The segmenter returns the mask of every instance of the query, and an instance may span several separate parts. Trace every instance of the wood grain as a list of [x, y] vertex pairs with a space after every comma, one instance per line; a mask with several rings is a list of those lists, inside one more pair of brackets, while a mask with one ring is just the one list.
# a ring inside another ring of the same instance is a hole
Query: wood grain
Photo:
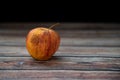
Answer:
[[71, 80], [76, 79], [84, 79], [91, 80], [89, 79], [93, 80], [100, 79], [105, 80], [103, 79], [108, 80], [119, 80], [120, 78], [120, 72], [116, 71], [82, 71], [68, 70], [70, 71], [64, 70], [0, 70], [0, 78], [1, 80], [5, 79], [7, 80], [20, 79], [27, 80], [31, 79], [30, 80], [38, 78], [37, 79], [45, 78], [44, 79], [54, 78], [52, 79], [56, 78], [54, 79], [63, 79], [61, 80], [67, 79]]
[[[100, 30], [90, 30], [92, 31], [86, 30], [85, 31], [79, 30], [71, 31], [73, 30], [68, 31], [70, 30], [66, 31], [64, 30], [60, 30], [58, 31], [61, 37], [61, 46], [92, 46], [90, 47], [95, 46], [102, 46], [107, 47], [112, 46], [119, 47], [120, 45], [120, 30], [109, 30], [111, 31], [107, 30], [101, 31], [102, 30], [98, 31]], [[13, 30], [9, 31], [11, 30], [0, 30], [0, 45], [3, 46], [25, 46], [25, 38], [28, 32], [28, 29], [27, 31], [19, 30], [21, 31]]]
[[[120, 24], [114, 23], [82, 23], [78, 22], [74, 23], [70, 22], [72, 23], [68, 22], [69, 23], [60, 22], [60, 25], [58, 27], [54, 27], [54, 29], [61, 30], [116, 30], [120, 29]], [[7, 23], [0, 23], [0, 28], [3, 29], [11, 29], [18, 30], [22, 29], [20, 30], [25, 29], [32, 29], [33, 28], [42, 26], [49, 27], [54, 24], [56, 23], [52, 22], [41, 22], [43, 23], [39, 22], [28, 22], [24, 23], [20, 22], [16, 23], [16, 22], [11, 23], [5, 22]]]
[[37, 61], [33, 59], [30, 57], [6, 57], [8, 58], [4, 57], [0, 57], [0, 69], [3, 70], [7, 70], [11, 69], [13, 70], [17, 69], [17, 70], [19, 69], [20, 70], [24, 69], [22, 70], [30, 70], [28, 69], [33, 70], [85, 70], [92, 71], [90, 70], [106, 71], [119, 71], [120, 69], [120, 58], [106, 58], [90, 57], [52, 57], [52, 59], [47, 61]]
[[[120, 57], [120, 47], [72, 47], [66, 46], [68, 47], [64, 46], [60, 46], [58, 50], [54, 55], [55, 56], [75, 56], [73, 57], [80, 56], [90, 56], [105, 57]], [[10, 57], [14, 56], [15, 58], [15, 56], [18, 57], [25, 57], [30, 56], [26, 48], [27, 47], [21, 47], [7, 46], [0, 46], [0, 56], [3, 57], [8, 57], [12, 56]]]
[[[84, 46], [82, 47], [86, 46], [86, 47], [88, 46], [91, 47], [89, 46], [94, 47], [98, 47], [96, 46], [100, 47], [104, 46], [102, 47], [120, 47], [120, 38], [61, 38], [61, 41], [60, 46], [77, 46], [81, 47]], [[0, 37], [1, 41], [0, 39], [0, 45], [3, 46], [25, 46], [25, 38], [21, 37], [17, 38], [18, 37], [2, 37], [1, 39]]]
[[[112, 38], [119, 37], [120, 37], [120, 30], [56, 30], [56, 32], [58, 32], [61, 37], [65, 37], [74, 38], [78, 37], [85, 38], [89, 38], [87, 37], [92, 38], [100, 37], [103, 38], [109, 38], [114, 37]], [[25, 37], [30, 30], [12, 30], [6, 29], [4, 30], [0, 30], [0, 36], [10, 36], [17, 37], [17, 36], [21, 37], [21, 36]]]
[[111, 38], [120, 37], [120, 30], [57, 30], [57, 31], [60, 35], [62, 37], [77, 38], [75, 37], [84, 38], [94, 38], [98, 37], [103, 38]]
[[[28, 24], [24, 24], [24, 26], [24, 28], [26, 27], [26, 30], [16, 30], [14, 29], [8, 30], [2, 29], [4, 30], [0, 30], [0, 80], [119, 80], [120, 78], [120, 30], [112, 30], [114, 26], [119, 26], [117, 23], [116, 25], [110, 24], [66, 24], [71, 27], [67, 28], [65, 23], [61, 26], [64, 26], [64, 31], [61, 27], [54, 29], [60, 34], [61, 38], [61, 42], [60, 46], [58, 50], [49, 61], [37, 61], [32, 58], [27, 51], [26, 47], [25, 46], [25, 38], [27, 34], [30, 29], [28, 29], [25, 25], [27, 25], [31, 26], [31, 24], [26, 23]], [[23, 25], [23, 24], [17, 24], [0, 24], [2, 28], [6, 26], [10, 28], [10, 25], [17, 26]], [[74, 28], [70, 26], [76, 26], [74, 30], [71, 30]], [[36, 24], [32, 23], [35, 27]], [[110, 26], [109, 30], [108, 31], [108, 26]], [[99, 26], [96, 29], [95, 26]]]

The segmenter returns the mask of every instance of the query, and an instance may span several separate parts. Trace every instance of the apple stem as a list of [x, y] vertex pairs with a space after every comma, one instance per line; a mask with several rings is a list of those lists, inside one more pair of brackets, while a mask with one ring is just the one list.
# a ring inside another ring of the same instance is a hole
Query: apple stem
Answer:
[[52, 25], [48, 28], [50, 29], [60, 24], [61, 23], [57, 23]]

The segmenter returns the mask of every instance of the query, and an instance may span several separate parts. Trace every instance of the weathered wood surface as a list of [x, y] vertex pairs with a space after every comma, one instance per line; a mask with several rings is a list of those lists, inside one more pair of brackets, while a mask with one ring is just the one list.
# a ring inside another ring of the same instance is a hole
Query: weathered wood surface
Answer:
[[[72, 31], [74, 32], [70, 31], [60, 31], [61, 37], [61, 46], [80, 46], [78, 47], [83, 46], [91, 46], [91, 47], [93, 46], [98, 47], [96, 46], [100, 47], [99, 46], [107, 47], [112, 46], [119, 47], [120, 45], [120, 31], [110, 31], [106, 30], [108, 31]], [[3, 46], [25, 46], [25, 38], [27, 34], [27, 31], [17, 31], [13, 30], [9, 32], [10, 31], [6, 30], [5, 31], [4, 33], [4, 29], [3, 31], [0, 31], [0, 45]], [[20, 33], [23, 36], [19, 36]]]
[[[75, 56], [73, 57], [80, 56], [82, 57], [83, 56], [89, 56], [87, 57], [91, 56], [96, 57], [94, 56], [101, 57], [120, 57], [120, 47], [73, 47], [69, 46], [71, 47], [67, 46], [63, 46], [59, 47], [58, 51], [52, 56], [69, 56], [67, 57], [71, 56]], [[3, 57], [11, 57], [9, 56], [13, 57], [11, 56], [16, 57], [28, 57], [30, 56], [27, 50], [26, 51], [26, 47], [22, 47], [16, 46], [18, 47], [14, 46], [0, 46], [0, 56]]]
[[106, 58], [90, 57], [51, 57], [53, 58], [47, 61], [36, 61], [34, 60], [30, 57], [6, 57], [8, 58], [4, 57], [0, 57], [0, 70], [16, 70], [14, 69], [18, 70], [22, 70], [20, 69], [27, 70], [83, 70], [87, 71], [86, 70], [90, 71], [94, 70], [101, 71], [120, 71], [120, 58]]
[[[81, 23], [77, 22], [75, 23], [71, 23], [67, 22], [69, 23], [60, 22], [60, 25], [56, 27], [54, 27], [54, 29], [65, 30], [74, 30], [72, 29], [77, 30], [81, 29], [84, 30], [94, 30], [92, 29], [97, 30], [118, 30], [119, 29], [120, 31], [120, 26], [119, 28], [120, 24], [118, 23], [119, 24], [111, 23]], [[43, 26], [48, 28], [49, 27], [54, 24], [56, 23], [54, 22], [41, 22], [43, 23], [39, 22], [32, 22], [34, 23], [30, 22], [26, 23], [18, 22], [19, 23], [14, 22], [16, 23], [0, 23], [0, 28], [3, 29], [7, 29], [5, 28], [10, 29], [15, 29], [16, 31], [16, 29], [20, 30], [21, 28], [21, 30], [26, 29], [32, 29], [33, 28], [42, 26], [43, 28]]]
[[[27, 51], [25, 45], [25, 38], [28, 31], [29, 30], [4, 30], [0, 30], [0, 80], [102, 80], [119, 80], [120, 78], [120, 30], [87, 30], [81, 31], [83, 30], [77, 30], [78, 27], [76, 27], [76, 31], [72, 31], [72, 27], [70, 30], [59, 30], [55, 29], [60, 33], [61, 38], [61, 42], [60, 46], [58, 50], [49, 61], [37, 61], [32, 58]], [[3, 25], [1, 26], [5, 26], [5, 24]], [[109, 28], [112, 29], [112, 28], [113, 27]]]
[[[80, 46], [78, 47], [84, 46], [82, 47], [86, 46], [97, 47], [98, 46], [99, 47], [103, 46], [104, 47], [113, 47], [111, 46], [116, 47], [120, 47], [120, 38], [61, 38], [61, 44], [59, 45], [64, 46]], [[7, 38], [2, 37], [1, 39], [0, 37], [0, 45], [3, 46], [25, 46], [25, 38], [21, 37], [23, 38], [6, 37]]]
[[[65, 56], [95, 56], [115, 56], [119, 57], [120, 53], [119, 55], [120, 50], [119, 45], [120, 47], [120, 41], [119, 34], [120, 36], [120, 31], [76, 31], [78, 32], [74, 31], [70, 31], [64, 32], [66, 31], [61, 31], [62, 35], [65, 35], [67, 38], [62, 37], [61, 42], [61, 46], [56, 55]], [[13, 35], [17, 35], [19, 33], [25, 33], [25, 31], [17, 31], [13, 30], [9, 32], [10, 31], [6, 30], [5, 33], [7, 33], [6, 37], [4, 34], [3, 36], [4, 32], [5, 31], [0, 31], [3, 33], [0, 37], [1, 41], [0, 39], [0, 46], [1, 44], [0, 51], [1, 51], [0, 54], [2, 56], [29, 56], [26, 50], [25, 45], [25, 36], [21, 37], [23, 36], [15, 36]], [[77, 37], [75, 38], [69, 38], [66, 33], [76, 34], [73, 37], [76, 35], [78, 36]], [[78, 37], [79, 32], [81, 34], [82, 32], [82, 36], [85, 35], [87, 36], [83, 38], [82, 39], [81, 35], [79, 36]], [[8, 33], [13, 33], [12, 36], [7, 36], [10, 34]], [[110, 36], [110, 37], [108, 38], [105, 36], [106, 34]], [[90, 37], [90, 35], [92, 32], [92, 36], [96, 36], [94, 37]], [[114, 34], [114, 36], [111, 36], [112, 35]], [[101, 36], [101, 37], [99, 36], [100, 34]], [[17, 34], [15, 34], [16, 32]], [[88, 35], [89, 33], [89, 37]]]
[[81, 80], [79, 79], [84, 80], [84, 79], [87, 80], [119, 80], [120, 78], [120, 72], [114, 71], [84, 71], [68, 70], [0, 70], [0, 79], [9, 80], [15, 80], [13, 79], [17, 80], [21, 79], [22, 80], [32, 80], [44, 78], [42, 79], [45, 80], [43, 79], [48, 80], [46, 79], [50, 80], [48, 79], [53, 80], [51, 79], [59, 80], [57, 79], [63, 80], [67, 80], [65, 79], [70, 80]]
[[[105, 38], [118, 37], [120, 37], [120, 30], [56, 30], [60, 35], [62, 37], [66, 37], [64, 38], [69, 37], [71, 38], [72, 37], [76, 38], [75, 37], [89, 38], [87, 37], [92, 38], [99, 37], [103, 38], [101, 37]], [[7, 37], [12, 36], [18, 37], [19, 35], [19, 37], [22, 36], [26, 36], [30, 29], [28, 30], [0, 30], [0, 35], [3, 36], [9, 36]]]

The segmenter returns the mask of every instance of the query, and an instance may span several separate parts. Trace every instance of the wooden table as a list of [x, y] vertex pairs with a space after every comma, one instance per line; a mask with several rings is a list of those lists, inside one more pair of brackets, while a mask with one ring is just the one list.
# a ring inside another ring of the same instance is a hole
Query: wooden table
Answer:
[[37, 61], [32, 58], [28, 53], [25, 46], [25, 38], [29, 30], [14, 30], [2, 29], [4, 30], [0, 30], [0, 80], [120, 80], [120, 30], [57, 30], [61, 37], [61, 43], [59, 49], [52, 58], [51, 60], [45, 61]]

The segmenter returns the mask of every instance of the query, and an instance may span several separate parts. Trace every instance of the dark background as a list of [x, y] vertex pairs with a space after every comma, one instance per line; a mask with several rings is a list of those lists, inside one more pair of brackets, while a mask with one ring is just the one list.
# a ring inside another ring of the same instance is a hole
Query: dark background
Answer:
[[[8, 2], [8, 4], [7, 5], [6, 1], [4, 5], [0, 5], [0, 28], [3, 29], [31, 29], [38, 26], [43, 26], [48, 27], [58, 22], [62, 24], [61, 25], [60, 27], [55, 27], [58, 29], [67, 29], [76, 30], [80, 29], [85, 30], [105, 30], [103, 29], [109, 30], [107, 29], [114, 30], [112, 29], [116, 30], [120, 29], [120, 16], [119, 7], [117, 4], [113, 5], [107, 3], [107, 6], [106, 3], [104, 7], [104, 5], [99, 3], [95, 4], [96, 3], [90, 4], [89, 2], [89, 6], [87, 3], [84, 4], [80, 2], [64, 2], [57, 1], [52, 3], [52, 4], [47, 1], [48, 2], [38, 2], [38, 4], [32, 2], [32, 4], [29, 3], [30, 1], [26, 3], [24, 2], [12, 3], [12, 4]], [[93, 5], [94, 4], [96, 5]]]
[[51, 8], [49, 4], [48, 6], [42, 5], [42, 7], [38, 5], [39, 6], [33, 7], [34, 5], [30, 7], [22, 7], [22, 3], [21, 5], [18, 5], [21, 7], [16, 6], [17, 4], [16, 5], [11, 7], [11, 4], [9, 7], [9, 5], [5, 7], [6, 6], [1, 6], [0, 13], [0, 22], [89, 22], [87, 23], [91, 22], [94, 23], [98, 22], [97, 23], [101, 22], [104, 23], [120, 23], [120, 17], [119, 13], [120, 13], [117, 9], [112, 7], [111, 9], [111, 7], [105, 8], [106, 7], [100, 8], [95, 7], [97, 6], [92, 6], [95, 8], [93, 8], [89, 6], [83, 7], [84, 6], [79, 6], [71, 5], [71, 7], [66, 5], [67, 6], [62, 6], [62, 4], [60, 5], [59, 3], [59, 7], [55, 5], [54, 4]]
[[70, 12], [62, 13], [58, 13], [60, 12], [56, 13], [58, 12], [46, 14], [44, 13], [36, 13], [32, 14], [31, 12], [30, 15], [28, 11], [28, 13], [21, 14], [15, 13], [10, 12], [12, 13], [4, 14], [4, 13], [0, 15], [0, 22], [91, 22], [95, 23], [93, 22], [97, 23], [96, 22], [100, 23], [98, 22], [107, 23], [120, 23], [120, 16], [118, 15], [116, 15], [112, 14], [114, 15], [100, 14], [102, 15], [98, 14], [94, 14], [96, 15], [92, 14], [88, 14], [76, 13], [68, 13]]
[[73, 0], [65, 1], [54, 1], [50, 0], [50, 1], [16, 1], [1, 1], [0, 8], [0, 20], [1, 24], [3, 22], [84, 22], [97, 23], [95, 22], [100, 23], [98, 22], [107, 23], [120, 23], [120, 17], [119, 6], [119, 2], [115, 2], [115, 3], [112, 1], [107, 2], [97, 1], [91, 2], [93, 1], [71, 1]]

